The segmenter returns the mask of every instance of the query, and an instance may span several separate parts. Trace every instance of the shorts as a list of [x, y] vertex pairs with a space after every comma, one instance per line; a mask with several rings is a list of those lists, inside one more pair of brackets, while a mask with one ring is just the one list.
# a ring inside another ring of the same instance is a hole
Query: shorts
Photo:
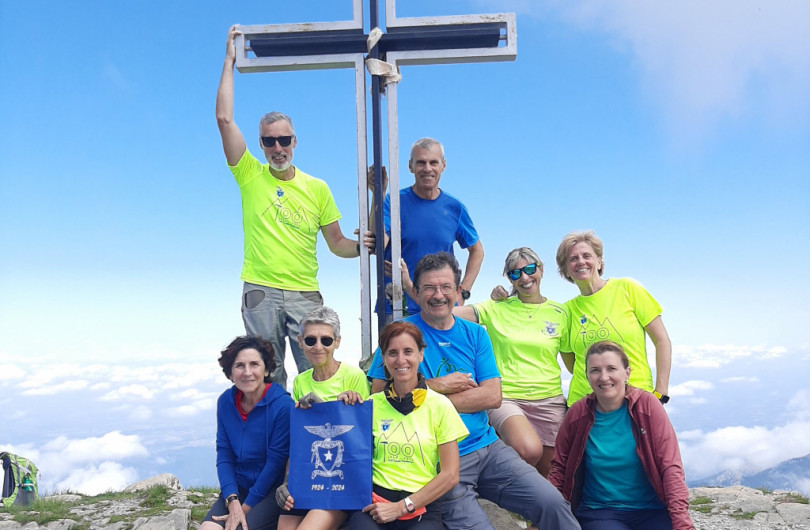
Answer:
[[503, 399], [501, 407], [487, 411], [490, 424], [499, 434], [504, 422], [510, 417], [517, 415], [522, 415], [527, 419], [534, 429], [544, 446], [554, 447], [559, 429], [567, 409], [565, 398], [561, 395], [539, 400], [525, 400]]

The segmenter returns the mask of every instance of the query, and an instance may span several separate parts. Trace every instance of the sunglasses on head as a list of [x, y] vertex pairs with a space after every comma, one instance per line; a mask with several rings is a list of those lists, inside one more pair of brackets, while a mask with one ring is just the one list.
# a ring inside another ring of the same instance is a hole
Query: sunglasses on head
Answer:
[[517, 281], [521, 276], [521, 272], [523, 272], [527, 275], [531, 275], [535, 273], [537, 269], [537, 263], [532, 263], [520, 268], [508, 271], [507, 274], [508, 278], [513, 281]]
[[270, 148], [274, 146], [277, 141], [281, 147], [288, 147], [291, 143], [294, 136], [292, 135], [288, 135], [286, 136], [275, 137], [271, 136], [260, 136], [261, 141], [263, 146]]
[[[318, 337], [312, 336], [308, 336], [303, 339], [305, 344], [310, 347], [314, 346], [319, 341]], [[327, 347], [331, 346], [335, 339], [329, 337], [323, 336], [325, 337], [320, 337], [320, 341], [323, 346]]]

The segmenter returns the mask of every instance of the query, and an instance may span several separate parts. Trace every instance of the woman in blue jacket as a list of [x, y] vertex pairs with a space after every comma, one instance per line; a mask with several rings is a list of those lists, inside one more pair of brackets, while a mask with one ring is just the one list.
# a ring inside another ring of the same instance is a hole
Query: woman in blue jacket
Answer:
[[275, 499], [275, 490], [283, 482], [289, 451], [289, 417], [294, 403], [284, 388], [272, 383], [270, 375], [275, 367], [271, 343], [259, 337], [238, 337], [222, 352], [219, 361], [224, 373], [235, 384], [219, 397], [217, 407], [216, 462], [221, 494], [205, 518], [199, 530], [236, 530], [240, 525], [243, 530], [275, 529], [279, 512]]

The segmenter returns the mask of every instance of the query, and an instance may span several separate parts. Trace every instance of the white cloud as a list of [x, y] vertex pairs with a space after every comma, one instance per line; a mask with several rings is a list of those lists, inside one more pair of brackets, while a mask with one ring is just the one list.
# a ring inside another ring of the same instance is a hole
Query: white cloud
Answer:
[[699, 380], [691, 380], [674, 386], [669, 389], [669, 396], [674, 397], [693, 396], [696, 392], [714, 389], [714, 386], [711, 382]]
[[131, 397], [142, 399], [153, 399], [155, 392], [144, 385], [136, 384], [131, 385], [123, 386], [109, 392], [99, 398], [102, 401], [113, 401]]
[[112, 431], [100, 437], [90, 437], [82, 439], [70, 439], [64, 436], [60, 436], [45, 444], [42, 448], [43, 452], [58, 453], [60, 459], [71, 463], [84, 462], [93, 462], [111, 459], [123, 459], [131, 457], [146, 456], [148, 452], [141, 443], [138, 435], [124, 435], [117, 431]]
[[151, 418], [153, 414], [152, 410], [145, 406], [141, 405], [136, 407], [131, 411], [130, 415], [130, 419], [136, 421], [143, 421], [147, 420]]
[[201, 399], [188, 404], [177, 407], [165, 409], [166, 414], [171, 417], [175, 417], [190, 416], [206, 410], [210, 410], [214, 408], [216, 401], [215, 399]]
[[72, 469], [67, 476], [55, 484], [55, 491], [67, 491], [91, 495], [96, 495], [110, 491], [120, 491], [129, 484], [135, 482], [137, 478], [137, 473], [133, 467], [125, 467], [116, 462], [103, 462], [97, 466], [90, 466]]
[[759, 383], [759, 378], [755, 376], [746, 377], [744, 376], [734, 376], [732, 377], [728, 377], [721, 380], [721, 382], [726, 383], [734, 383], [738, 382], [747, 383]]
[[25, 371], [12, 364], [0, 364], [0, 383], [17, 379], [21, 379], [25, 377]]
[[768, 428], [760, 426], [735, 426], [725, 427], [706, 433], [700, 430], [692, 430], [678, 433], [684, 464], [690, 479], [699, 479], [724, 470], [743, 471], [747, 474], [755, 473], [785, 460], [804, 456], [810, 453], [810, 390], [802, 389], [795, 393], [786, 406], [790, 419], [785, 425]]
[[558, 3], [561, 16], [585, 30], [602, 32], [612, 39], [611, 45], [631, 53], [640, 72], [642, 89], [659, 110], [677, 142], [699, 140], [720, 123], [753, 117], [767, 123], [785, 122], [801, 127], [810, 107], [810, 53], [810, 33], [807, 29], [807, 21], [810, 17], [810, 3], [799, 0], [777, 0], [769, 2], [742, 0], [730, 4], [717, 0], [686, 0], [670, 2], [584, 0], [577, 2]]
[[679, 366], [690, 368], [720, 368], [736, 360], [743, 359], [766, 360], [789, 355], [788, 349], [781, 347], [768, 347], [760, 345], [749, 346], [705, 344], [697, 347], [678, 345], [673, 348], [673, 363]]
[[770, 429], [758, 426], [752, 427], [733, 426], [721, 428], [703, 435], [687, 437], [680, 435], [681, 449], [685, 468], [690, 479], [699, 479], [723, 470], [743, 470], [747, 473], [754, 473], [775, 465], [784, 460], [803, 456], [810, 453], [810, 422], [798, 421]]
[[72, 380], [57, 384], [51, 384], [41, 387], [28, 389], [21, 392], [24, 395], [48, 395], [61, 394], [65, 392], [81, 390], [87, 387], [89, 383], [85, 380]]

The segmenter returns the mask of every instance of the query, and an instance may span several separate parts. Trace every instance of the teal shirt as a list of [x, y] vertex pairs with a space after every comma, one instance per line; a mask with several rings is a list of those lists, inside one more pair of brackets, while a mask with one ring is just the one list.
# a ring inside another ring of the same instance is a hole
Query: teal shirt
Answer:
[[582, 502], [588, 507], [594, 509], [643, 510], [660, 509], [665, 507], [656, 494], [647, 477], [636, 451], [636, 445], [632, 430], [631, 421], [626, 402], [619, 409], [606, 413], [595, 411], [595, 420], [586, 443], [584, 461], [586, 468]]

